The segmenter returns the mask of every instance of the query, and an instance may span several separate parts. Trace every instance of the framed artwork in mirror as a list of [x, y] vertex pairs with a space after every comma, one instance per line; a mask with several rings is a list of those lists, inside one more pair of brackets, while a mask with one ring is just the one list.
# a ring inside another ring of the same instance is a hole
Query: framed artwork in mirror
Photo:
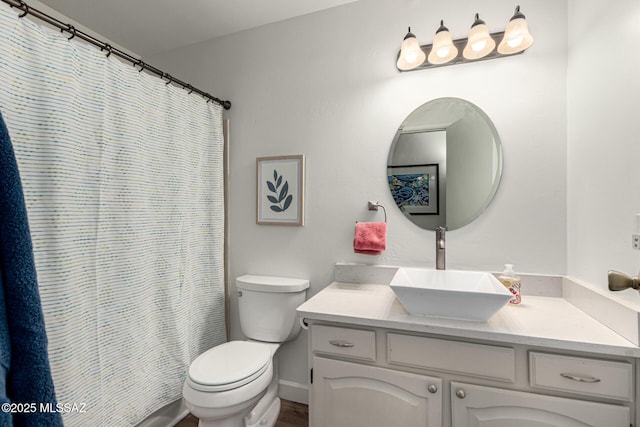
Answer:
[[438, 193], [439, 177], [439, 164], [422, 164], [420, 165], [410, 165], [388, 166], [388, 184], [395, 202], [402, 212], [409, 215], [439, 215], [439, 197]]
[[289, 156], [261, 157], [256, 159], [256, 223], [267, 225], [281, 225], [304, 226], [304, 155], [291, 155]]

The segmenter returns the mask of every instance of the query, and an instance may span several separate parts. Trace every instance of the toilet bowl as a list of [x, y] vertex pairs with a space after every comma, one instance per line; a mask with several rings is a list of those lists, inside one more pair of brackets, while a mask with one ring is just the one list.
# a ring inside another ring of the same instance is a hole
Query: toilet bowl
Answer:
[[184, 403], [191, 413], [199, 419], [199, 427], [272, 427], [276, 422], [280, 409], [280, 400], [278, 396], [278, 382], [276, 353], [281, 343], [296, 337], [300, 328], [295, 316], [295, 308], [303, 302], [309, 282], [305, 280], [264, 276], [241, 276], [235, 281], [239, 291], [239, 305], [240, 323], [248, 341], [230, 341], [205, 351], [191, 363], [183, 389]]

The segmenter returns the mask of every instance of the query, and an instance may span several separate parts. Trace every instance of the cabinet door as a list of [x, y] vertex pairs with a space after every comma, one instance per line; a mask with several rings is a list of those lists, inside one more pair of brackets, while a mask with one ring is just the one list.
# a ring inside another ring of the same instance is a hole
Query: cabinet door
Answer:
[[628, 427], [630, 423], [630, 411], [628, 407], [557, 397], [451, 382], [452, 415], [453, 427], [583, 427]]
[[372, 427], [376, 426], [441, 427], [442, 395], [442, 379], [396, 371], [388, 369], [317, 357], [313, 357], [313, 382], [311, 390], [310, 421], [312, 427]]

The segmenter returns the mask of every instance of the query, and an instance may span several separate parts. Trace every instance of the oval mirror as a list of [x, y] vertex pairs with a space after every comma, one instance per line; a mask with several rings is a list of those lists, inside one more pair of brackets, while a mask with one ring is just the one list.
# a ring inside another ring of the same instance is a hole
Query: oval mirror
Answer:
[[417, 108], [407, 117], [398, 129], [390, 148], [387, 169], [389, 187], [396, 204], [406, 217], [423, 229], [434, 230], [440, 225], [452, 230], [465, 226], [477, 218], [489, 205], [499, 185], [502, 171], [502, 146], [495, 127], [487, 115], [477, 106], [465, 100], [457, 98], [440, 98], [428, 102]]

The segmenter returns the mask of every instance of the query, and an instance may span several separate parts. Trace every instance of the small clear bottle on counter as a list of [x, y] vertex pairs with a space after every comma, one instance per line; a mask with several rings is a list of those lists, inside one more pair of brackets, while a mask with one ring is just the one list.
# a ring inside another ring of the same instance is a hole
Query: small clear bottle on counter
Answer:
[[513, 298], [509, 302], [509, 304], [516, 305], [521, 303], [521, 282], [519, 277], [514, 272], [512, 264], [505, 264], [505, 270], [497, 279], [513, 294]]

